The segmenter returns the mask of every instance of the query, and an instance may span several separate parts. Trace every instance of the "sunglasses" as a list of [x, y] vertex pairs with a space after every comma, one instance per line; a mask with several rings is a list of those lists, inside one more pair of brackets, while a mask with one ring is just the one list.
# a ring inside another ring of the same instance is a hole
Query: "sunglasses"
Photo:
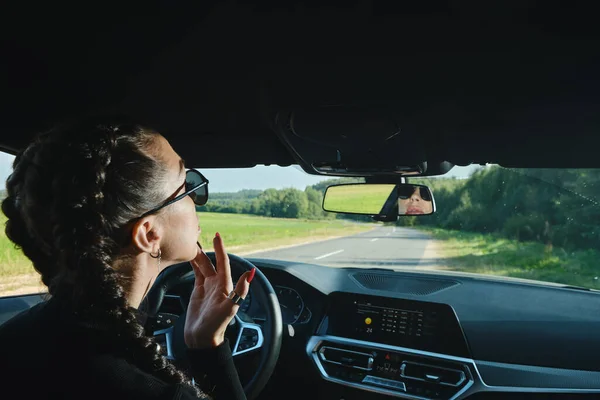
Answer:
[[411, 197], [415, 191], [415, 190], [419, 190], [419, 194], [422, 199], [426, 201], [431, 201], [431, 196], [429, 195], [429, 191], [425, 188], [417, 186], [400, 186], [398, 189], [398, 198], [404, 200], [405, 200]]
[[209, 181], [198, 171], [194, 169], [189, 169], [186, 173], [185, 184], [184, 182], [185, 192], [172, 199], [166, 201], [157, 207], [143, 214], [140, 218], [141, 218], [154, 213], [165, 207], [174, 203], [188, 196], [190, 196], [196, 205], [201, 206], [205, 205], [208, 200], [208, 185]]

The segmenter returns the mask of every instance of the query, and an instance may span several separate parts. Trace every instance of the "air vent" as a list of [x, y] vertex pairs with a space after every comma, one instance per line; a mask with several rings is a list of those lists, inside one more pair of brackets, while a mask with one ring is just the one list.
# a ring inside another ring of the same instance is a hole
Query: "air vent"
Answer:
[[422, 296], [429, 295], [461, 284], [453, 280], [449, 280], [425, 278], [419, 278], [400, 274], [396, 275], [387, 274], [369, 273], [357, 273], [351, 274], [351, 278], [355, 280], [357, 284], [367, 289]]

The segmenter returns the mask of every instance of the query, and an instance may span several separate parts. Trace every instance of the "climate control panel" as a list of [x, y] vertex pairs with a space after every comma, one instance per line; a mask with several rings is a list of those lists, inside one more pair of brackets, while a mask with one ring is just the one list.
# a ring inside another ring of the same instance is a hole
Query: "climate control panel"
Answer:
[[433, 354], [388, 346], [342, 338], [324, 337], [311, 339], [308, 350], [324, 379], [357, 388], [409, 399], [451, 399], [456, 398], [473, 384], [473, 378], [468, 364], [455, 357], [437, 357]]

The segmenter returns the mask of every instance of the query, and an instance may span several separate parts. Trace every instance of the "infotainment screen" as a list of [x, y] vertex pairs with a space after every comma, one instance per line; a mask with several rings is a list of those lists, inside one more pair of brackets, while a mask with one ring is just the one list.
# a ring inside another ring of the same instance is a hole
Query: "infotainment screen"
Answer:
[[468, 347], [465, 338], [454, 311], [449, 305], [443, 304], [346, 293], [338, 293], [330, 294], [331, 301], [328, 316], [328, 334], [390, 345], [464, 357], [469, 357]]

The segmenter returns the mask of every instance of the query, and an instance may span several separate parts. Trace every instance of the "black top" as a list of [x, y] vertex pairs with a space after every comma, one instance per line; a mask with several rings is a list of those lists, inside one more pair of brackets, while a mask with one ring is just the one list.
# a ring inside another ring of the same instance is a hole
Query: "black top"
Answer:
[[[193, 389], [185, 385], [169, 384], [143, 371], [112, 352], [104, 334], [100, 340], [97, 330], [74, 322], [62, 309], [55, 300], [51, 299], [20, 314], [0, 326], [0, 379], [8, 397], [34, 399], [147, 399], [187, 399], [198, 398]], [[197, 380], [206, 376], [214, 387], [211, 396], [217, 399], [242, 400], [246, 398], [233, 363], [228, 340], [216, 348], [203, 350], [187, 350], [193, 375]]]

